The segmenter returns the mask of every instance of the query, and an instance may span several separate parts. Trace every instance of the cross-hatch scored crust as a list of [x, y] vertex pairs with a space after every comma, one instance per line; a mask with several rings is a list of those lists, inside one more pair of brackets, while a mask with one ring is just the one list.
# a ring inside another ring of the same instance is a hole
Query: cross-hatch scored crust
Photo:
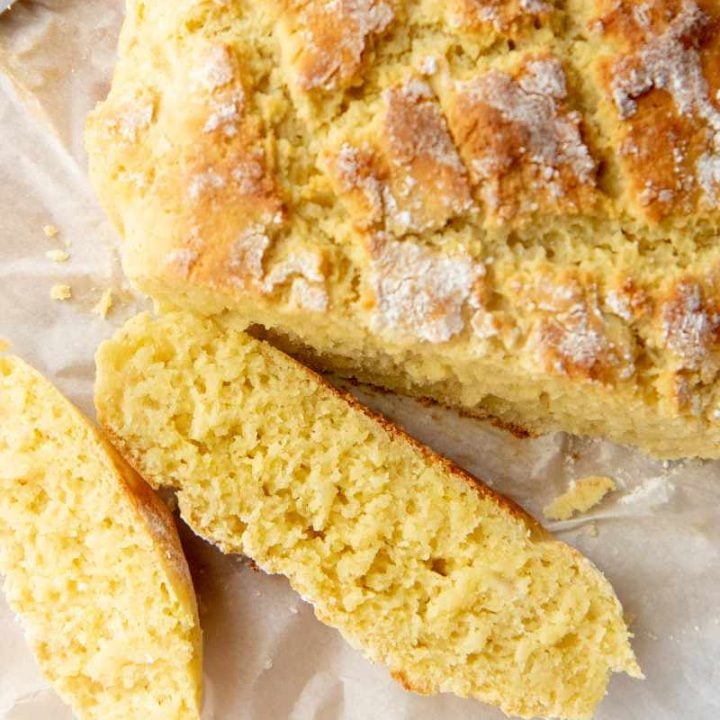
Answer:
[[129, 468], [70, 403], [40, 375], [16, 358], [0, 357], [0, 574], [4, 575], [3, 589], [11, 608], [18, 614], [42, 672], [82, 720], [200, 720], [201, 638], [192, 583], [171, 515], [150, 488]]
[[[720, 87], [719, 4], [705, 0], [594, 1], [478, 0], [250, 0], [160, 2], [131, 0], [123, 33], [120, 56], [110, 96], [88, 121], [92, 176], [106, 207], [126, 239], [125, 268], [144, 290], [172, 304], [233, 309], [243, 319], [263, 323], [312, 347], [328, 366], [355, 355], [356, 365], [403, 364], [409, 353], [433, 365], [389, 384], [476, 408], [491, 404], [509, 420], [540, 429], [559, 425], [575, 432], [596, 432], [597, 417], [570, 424], [542, 397], [568, 394], [580, 381], [644, 408], [635, 425], [676, 420], [687, 437], [717, 432], [720, 329], [717, 189], [720, 182]], [[488, 371], [510, 359], [518, 377], [535, 375], [543, 385], [531, 410], [520, 405], [522, 393], [489, 386], [471, 398], [436, 383], [468, 385], [460, 367], [474, 363]], [[608, 433], [623, 441], [640, 442], [659, 454], [718, 454], [713, 442], [688, 439], [664, 447], [635, 429]], [[451, 371], [437, 368], [437, 357], [456, 357]]]
[[511, 715], [588, 718], [603, 696], [611, 670], [639, 675], [618, 601], [600, 572], [571, 548], [552, 539], [520, 509], [325, 384], [318, 376], [265, 343], [186, 313], [170, 313], [155, 319], [145, 314], [132, 319], [98, 350], [96, 400], [100, 422], [151, 483], [176, 488], [181, 513], [196, 531], [228, 552], [248, 554], [264, 571], [286, 574], [294, 588], [313, 604], [318, 618], [342, 631], [346, 638], [373, 660], [385, 663], [408, 688], [424, 693], [451, 692], [498, 705]]

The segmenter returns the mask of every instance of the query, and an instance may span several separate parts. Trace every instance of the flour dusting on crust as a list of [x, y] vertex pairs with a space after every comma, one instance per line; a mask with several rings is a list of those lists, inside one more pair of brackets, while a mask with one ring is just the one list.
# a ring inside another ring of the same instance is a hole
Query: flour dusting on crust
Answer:
[[202, 49], [199, 59], [191, 72], [191, 81], [196, 88], [201, 88], [207, 91], [212, 91], [227, 85], [231, 83], [235, 77], [234, 58], [229, 48], [223, 45], [210, 45]]
[[317, 253], [309, 251], [300, 251], [274, 265], [264, 279], [263, 288], [266, 292], [271, 292], [277, 286], [283, 284], [291, 275], [299, 275], [310, 281], [319, 283], [324, 281], [324, 277], [321, 268], [322, 259]]
[[568, 92], [565, 73], [560, 62], [551, 56], [527, 61], [517, 77], [495, 68], [471, 80], [455, 82], [449, 118], [453, 134], [460, 146], [461, 153], [471, 172], [472, 178], [487, 206], [500, 217], [509, 218], [520, 212], [535, 212], [540, 205], [538, 200], [547, 195], [554, 202], [561, 201], [574, 208], [578, 191], [593, 192], [596, 165], [581, 135], [581, 119], [578, 113], [569, 111], [564, 107]]
[[[655, 89], [669, 93], [679, 114], [687, 118], [697, 117], [707, 124], [706, 150], [696, 159], [695, 174], [706, 201], [714, 204], [717, 200], [717, 189], [720, 182], [720, 111], [711, 98], [708, 82], [704, 74], [701, 56], [697, 44], [698, 36], [710, 25], [711, 19], [694, 0], [684, 0], [681, 9], [662, 33], [655, 35], [649, 32], [649, 39], [637, 52], [618, 61], [613, 68], [612, 93], [621, 118], [626, 119], [633, 117], [638, 112], [638, 99]], [[673, 199], [672, 191], [666, 188], [656, 190], [651, 185], [645, 189], [644, 205], [656, 200], [669, 204]], [[645, 13], [634, 13], [641, 27], [649, 27], [647, 8]], [[686, 188], [692, 185], [694, 177], [681, 178]], [[666, 192], [662, 198], [659, 192]]]
[[266, 227], [260, 224], [254, 224], [243, 231], [234, 244], [231, 250], [229, 260], [229, 268], [233, 276], [233, 281], [244, 288], [247, 284], [248, 280], [255, 284], [261, 282], [264, 273], [263, 264], [265, 253], [270, 245], [270, 239], [266, 232]]
[[464, 306], [471, 296], [475, 281], [485, 274], [484, 266], [476, 264], [469, 256], [440, 254], [408, 241], [398, 242], [379, 237], [374, 243], [371, 261], [370, 283], [375, 295], [377, 306], [371, 322], [374, 331], [393, 332], [412, 336], [431, 343], [446, 342], [465, 329]]
[[675, 291], [672, 298], [663, 308], [663, 331], [665, 343], [680, 359], [683, 367], [690, 370], [698, 370], [707, 358], [713, 345], [720, 339], [720, 314], [710, 311], [706, 305], [701, 287], [695, 283], [683, 283]]
[[117, 112], [106, 120], [106, 126], [110, 131], [119, 135], [122, 140], [128, 143], [133, 143], [137, 141], [139, 132], [149, 127], [154, 117], [155, 106], [152, 101], [140, 98], [133, 98], [121, 104]]
[[585, 287], [577, 279], [561, 283], [545, 278], [538, 281], [536, 292], [537, 301], [533, 309], [537, 311], [534, 334], [530, 345], [537, 348], [540, 357], [548, 369], [560, 374], [605, 382], [611, 379], [626, 380], [633, 376], [636, 370], [632, 349], [627, 338], [622, 334], [612, 337], [607, 320], [600, 307], [595, 289]]
[[390, 24], [394, 17], [392, 7], [382, 0], [309, 0], [298, 19], [301, 30], [297, 39], [298, 51], [296, 66], [298, 84], [304, 90], [322, 89], [328, 91], [344, 85], [351, 80], [361, 66], [364, 53], [370, 36], [383, 32]]
[[[576, 122], [558, 112], [556, 100], [566, 98], [565, 76], [560, 64], [556, 59], [530, 62], [519, 82], [502, 72], [493, 70], [484, 76], [461, 87], [482, 102], [499, 111], [503, 118], [522, 127], [527, 133], [529, 144], [527, 151], [530, 162], [541, 167], [552, 188], [555, 172], [562, 165], [568, 166], [581, 182], [590, 182], [595, 165], [581, 137]], [[554, 192], [561, 195], [563, 189], [557, 188]]]
[[243, 91], [240, 89], [232, 92], [224, 96], [213, 100], [210, 107], [211, 111], [203, 127], [204, 133], [209, 133], [221, 130], [227, 137], [232, 137], [238, 133], [238, 125], [242, 118], [245, 100]]
[[329, 153], [328, 169], [335, 182], [338, 193], [348, 205], [359, 227], [384, 231], [396, 237], [444, 227], [449, 221], [474, 209], [467, 174], [434, 93], [426, 82], [418, 78], [412, 78], [383, 92], [382, 132], [361, 148], [345, 141], [339, 149]]
[[194, 174], [191, 179], [188, 188], [188, 196], [193, 201], [198, 201], [206, 191], [218, 190], [223, 188], [227, 185], [225, 177], [212, 168]]
[[290, 289], [290, 304], [314, 311], [323, 311], [327, 308], [329, 300], [325, 286], [325, 278], [322, 268], [322, 257], [313, 251], [299, 251], [274, 264], [266, 273], [264, 267], [266, 253], [272, 244], [265, 225], [255, 224], [242, 233], [232, 247], [229, 258], [229, 268], [234, 285], [245, 289], [251, 287], [264, 294], [269, 295], [292, 278]]
[[297, 277], [293, 279], [290, 292], [290, 304], [314, 312], [323, 312], [327, 310], [329, 304], [329, 300], [327, 292], [323, 286], [309, 282], [303, 277]]
[[193, 266], [199, 258], [199, 252], [191, 248], [179, 248], [172, 251], [165, 256], [165, 264], [179, 271], [182, 276], [187, 278]]

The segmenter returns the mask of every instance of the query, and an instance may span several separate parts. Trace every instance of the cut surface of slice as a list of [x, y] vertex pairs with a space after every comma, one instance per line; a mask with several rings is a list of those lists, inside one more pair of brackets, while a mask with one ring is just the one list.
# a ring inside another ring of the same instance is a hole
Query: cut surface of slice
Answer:
[[611, 670], [641, 676], [617, 598], [603, 575], [575, 550], [551, 537], [521, 509], [340, 392], [272, 346], [211, 320], [174, 312], [156, 319], [146, 314], [135, 317], [98, 349], [96, 398], [99, 420], [120, 449], [153, 485], [175, 487], [182, 514], [196, 532], [228, 551], [247, 554], [266, 572], [285, 574], [297, 591], [314, 605], [317, 618], [336, 628], [369, 658], [385, 664], [405, 687], [423, 693], [450, 692], [493, 704], [512, 714], [525, 717], [589, 718], [605, 692]]
[[172, 517], [162, 501], [91, 424], [54, 386], [19, 358], [0, 356], [0, 574], [4, 575], [3, 588], [11, 608], [18, 614], [41, 670], [80, 720], [200, 720], [201, 637], [193, 585]]

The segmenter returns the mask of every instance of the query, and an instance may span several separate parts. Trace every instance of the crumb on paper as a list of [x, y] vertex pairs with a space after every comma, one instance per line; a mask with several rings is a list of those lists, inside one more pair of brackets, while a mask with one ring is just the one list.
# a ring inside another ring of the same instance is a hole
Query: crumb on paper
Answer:
[[273, 661], [271, 658], [267, 658], [264, 662], [263, 665], [263, 669], [267, 670], [271, 669], [273, 665]]
[[58, 301], [64, 301], [68, 300], [72, 298], [72, 290], [70, 286], [65, 284], [57, 284], [53, 285], [50, 291], [50, 299]]
[[587, 525], [586, 530], [586, 534], [591, 537], [594, 538], [598, 537], [599, 533], [599, 529], [597, 523], [593, 521]]
[[51, 238], [55, 237], [59, 234], [59, 230], [54, 224], [48, 224], [43, 227], [43, 231], [46, 237]]
[[91, 311], [104, 319], [108, 316], [113, 306], [114, 301], [112, 288], [106, 288], [103, 292], [99, 300]]
[[48, 259], [54, 262], [59, 263], [63, 263], [69, 260], [70, 256], [68, 252], [64, 250], [60, 249], [54, 249], [46, 252], [45, 254]]
[[559, 496], [543, 509], [544, 515], [551, 520], [567, 520], [577, 513], [585, 513], [599, 503], [608, 493], [616, 490], [617, 486], [613, 479], [605, 476], [590, 476], [572, 482], [566, 492]]
[[0, 353], [5, 352], [9, 350], [11, 346], [10, 342], [4, 338], [0, 337]]

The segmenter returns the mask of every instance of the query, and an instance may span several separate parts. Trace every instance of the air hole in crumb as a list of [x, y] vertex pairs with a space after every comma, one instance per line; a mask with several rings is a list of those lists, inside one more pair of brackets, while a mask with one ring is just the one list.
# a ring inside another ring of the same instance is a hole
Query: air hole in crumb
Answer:
[[433, 572], [447, 578], [448, 572], [448, 563], [446, 559], [442, 558], [433, 558], [430, 562], [430, 568]]
[[306, 536], [310, 538], [315, 539], [325, 540], [326, 536], [324, 530], [315, 530], [312, 526], [306, 527]]

